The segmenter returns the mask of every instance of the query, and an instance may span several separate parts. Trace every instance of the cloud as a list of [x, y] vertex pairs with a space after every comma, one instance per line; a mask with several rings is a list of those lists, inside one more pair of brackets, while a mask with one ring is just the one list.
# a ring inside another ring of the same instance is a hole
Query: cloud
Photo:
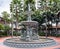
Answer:
[[10, 4], [11, 0], [0, 0], [0, 16], [3, 11], [8, 11], [6, 12], [10, 13]]

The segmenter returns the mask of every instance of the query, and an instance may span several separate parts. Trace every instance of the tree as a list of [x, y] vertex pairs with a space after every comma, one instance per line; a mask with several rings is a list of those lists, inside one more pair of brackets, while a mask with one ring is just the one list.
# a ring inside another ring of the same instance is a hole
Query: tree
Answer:
[[[17, 29], [18, 28], [18, 24], [21, 19], [20, 20], [21, 16], [21, 12], [23, 11], [21, 5], [22, 7], [21, 0], [12, 0], [11, 4], [10, 5], [10, 10], [12, 14], [13, 21], [17, 22], [16, 23], [15, 28]], [[12, 21], [12, 23], [13, 23], [13, 22]], [[12, 25], [13, 27], [13, 24]], [[13, 30], [13, 29], [12, 28], [12, 30]], [[16, 31], [17, 33], [17, 30]]]
[[[45, 12], [46, 13], [46, 18], [49, 21], [53, 22], [54, 19], [54, 22], [56, 22], [56, 27], [58, 23], [58, 18], [56, 17], [56, 14], [60, 10], [60, 6], [59, 6], [60, 5], [60, 0], [42, 0], [40, 1], [40, 5], [41, 7], [40, 7], [40, 11], [42, 11], [43, 14]], [[57, 31], [57, 28], [56, 28]], [[48, 12], [48, 11], [50, 11]], [[47, 13], [46, 12], [47, 12]], [[49, 13], [50, 12], [50, 13]], [[50, 20], [51, 19], [51, 20]]]
[[[48, 29], [52, 28], [52, 23], [56, 22], [55, 21], [55, 17], [56, 18], [55, 14], [50, 12], [51, 11], [48, 11], [43, 13], [44, 20], [46, 24], [48, 32], [49, 33], [50, 31], [50, 33], [52, 32]], [[44, 15], [45, 15], [45, 16], [44, 17]]]
[[41, 5], [40, 3], [41, 9], [42, 11], [46, 11], [44, 10], [49, 11], [50, 11], [54, 13], [58, 12], [60, 9], [60, 5], [59, 7], [60, 3], [60, 0], [42, 0], [40, 1]]
[[2, 16], [5, 22], [5, 24], [6, 26], [9, 21], [10, 14], [5, 11], [3, 11], [2, 14]]
[[55, 33], [57, 37], [58, 31], [58, 27], [57, 29], [58, 25], [59, 21], [60, 23], [60, 13], [59, 11], [57, 15], [56, 13], [56, 20], [55, 18], [56, 26], [56, 32]]
[[[8, 32], [10, 27], [7, 25], [10, 23], [10, 18], [9, 20], [10, 14], [5, 11], [3, 11], [2, 14], [2, 18], [3, 18], [5, 23], [4, 26], [4, 31], [6, 34], [7, 36], [8, 34]], [[7, 27], [8, 26], [8, 29]]]

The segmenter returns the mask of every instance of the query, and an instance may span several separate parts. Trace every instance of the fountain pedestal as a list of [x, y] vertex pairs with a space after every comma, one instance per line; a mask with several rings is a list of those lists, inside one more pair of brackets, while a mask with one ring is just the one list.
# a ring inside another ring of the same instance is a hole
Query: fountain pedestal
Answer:
[[[22, 21], [21, 24], [23, 24], [26, 28], [25, 27], [26, 31], [26, 32], [23, 33], [23, 36], [25, 37], [21, 37], [22, 40], [29, 41], [37, 40], [38, 38], [38, 33], [37, 32], [38, 30], [37, 25], [38, 27], [38, 22], [34, 21]], [[25, 34], [24, 35], [24, 33], [25, 33]]]
[[32, 29], [28, 27], [27, 28], [27, 32], [26, 41], [31, 41], [32, 40], [31, 36], [32, 38]]

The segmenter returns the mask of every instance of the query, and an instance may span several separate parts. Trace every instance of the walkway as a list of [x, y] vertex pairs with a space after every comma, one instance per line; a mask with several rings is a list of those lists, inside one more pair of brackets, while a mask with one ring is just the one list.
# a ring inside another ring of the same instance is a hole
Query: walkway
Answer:
[[0, 49], [60, 49], [60, 41], [60, 37], [56, 38], [58, 37], [49, 37], [47, 38], [52, 38], [53, 39], [58, 43], [59, 43], [58, 45], [50, 47], [38, 48], [14, 48], [3, 45], [3, 41], [8, 38], [12, 38], [10, 37], [5, 37], [3, 38], [4, 37], [0, 38]]

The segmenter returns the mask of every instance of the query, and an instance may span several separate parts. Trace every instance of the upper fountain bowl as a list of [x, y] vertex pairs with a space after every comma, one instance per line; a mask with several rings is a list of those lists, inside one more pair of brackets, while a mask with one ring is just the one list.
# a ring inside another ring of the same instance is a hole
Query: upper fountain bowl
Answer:
[[31, 26], [38, 25], [38, 22], [36, 21], [23, 21], [20, 23], [28, 26]]

